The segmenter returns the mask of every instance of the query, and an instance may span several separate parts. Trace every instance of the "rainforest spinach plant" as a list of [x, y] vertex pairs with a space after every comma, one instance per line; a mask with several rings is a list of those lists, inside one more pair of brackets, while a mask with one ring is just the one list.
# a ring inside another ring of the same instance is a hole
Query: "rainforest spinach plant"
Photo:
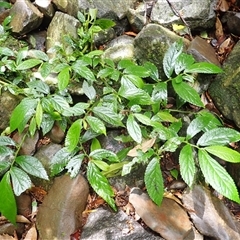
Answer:
[[[222, 72], [221, 68], [209, 63], [196, 63], [193, 57], [183, 52], [183, 41], [176, 42], [170, 46], [164, 57], [163, 68], [167, 80], [160, 79], [157, 67], [153, 63], [147, 62], [141, 65], [129, 60], [123, 59], [117, 63], [113, 61], [102, 57], [102, 51], [93, 49], [93, 34], [101, 29], [113, 26], [112, 21], [104, 20], [96, 23], [95, 11], [91, 11], [90, 16], [82, 14], [77, 15], [83, 24], [79, 30], [79, 42], [67, 38], [68, 43], [73, 47], [75, 54], [67, 53], [62, 45], [57, 46], [54, 50], [56, 54], [54, 58], [50, 60], [46, 54], [36, 50], [29, 50], [25, 48], [16, 53], [6, 48], [0, 48], [1, 66], [0, 85], [14, 94], [20, 94], [25, 97], [14, 110], [11, 115], [9, 128], [3, 134], [0, 139], [0, 175], [2, 179], [0, 183], [1, 200], [0, 205], [0, 210], [10, 221], [15, 222], [16, 206], [14, 195], [20, 194], [30, 187], [29, 173], [47, 179], [46, 173], [37, 159], [30, 156], [18, 156], [19, 147], [14, 143], [8, 135], [15, 131], [22, 133], [26, 128], [31, 137], [37, 131], [41, 131], [43, 136], [49, 132], [56, 123], [66, 132], [63, 148], [55, 154], [51, 162], [51, 175], [55, 176], [65, 171], [72, 177], [76, 176], [87, 162], [86, 172], [88, 180], [93, 189], [115, 210], [114, 192], [108, 181], [108, 177], [130, 174], [136, 164], [145, 164], [146, 168], [144, 180], [149, 195], [156, 204], [161, 204], [164, 192], [164, 188], [160, 162], [166, 152], [173, 152], [180, 151], [179, 160], [181, 177], [191, 187], [201, 174], [212, 187], [228, 198], [239, 203], [240, 201], [237, 189], [231, 177], [226, 171], [215, 159], [216, 157], [234, 163], [240, 162], [240, 154], [231, 148], [229, 144], [240, 140], [240, 133], [233, 129], [224, 127], [217, 117], [205, 109], [199, 95], [193, 87], [194, 77], [197, 73], [214, 74]], [[123, 133], [115, 139], [127, 143], [128, 147], [116, 153], [102, 148], [97, 136], [108, 134], [108, 130], [114, 128], [121, 129]], [[173, 89], [180, 107], [190, 103], [198, 107], [199, 111], [190, 114], [192, 121], [184, 132], [183, 127], [183, 120], [178, 113], [185, 109], [168, 107], [169, 86]], [[78, 83], [85, 98], [75, 103], [69, 92], [69, 86], [73, 83]], [[57, 83], [53, 86], [49, 86], [45, 81], [51, 72], [56, 75]], [[90, 28], [88, 35], [81, 35]], [[38, 174], [33, 170], [38, 166]]]

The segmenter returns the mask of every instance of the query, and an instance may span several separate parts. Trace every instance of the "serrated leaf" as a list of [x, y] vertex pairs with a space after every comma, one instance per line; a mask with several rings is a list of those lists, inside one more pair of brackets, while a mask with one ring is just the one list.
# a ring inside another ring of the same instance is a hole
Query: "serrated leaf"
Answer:
[[195, 60], [192, 55], [187, 54], [185, 53], [181, 53], [181, 55], [177, 58], [175, 68], [175, 72], [177, 75], [183, 71], [183, 70], [189, 66], [191, 66], [195, 61]]
[[89, 154], [89, 158], [90, 157], [93, 159], [97, 160], [101, 160], [106, 159], [111, 162], [119, 162], [119, 160], [116, 154], [113, 152], [106, 149], [97, 149], [93, 151]]
[[54, 176], [60, 173], [64, 168], [68, 162], [71, 158], [73, 154], [71, 151], [70, 153], [67, 147], [63, 147], [65, 148], [60, 149], [53, 157], [51, 160], [50, 169], [51, 167], [51, 176]]
[[121, 80], [125, 79], [126, 81], [130, 81], [132, 83], [137, 87], [139, 88], [143, 88], [144, 87], [144, 83], [141, 77], [137, 76], [138, 75], [129, 74], [125, 75], [127, 74], [124, 74], [121, 79]]
[[86, 120], [90, 126], [92, 130], [96, 132], [97, 133], [106, 135], [106, 128], [103, 122], [99, 119], [93, 116], [88, 116], [87, 115]]
[[10, 137], [4, 136], [0, 136], [0, 146], [15, 146], [16, 144]]
[[95, 88], [86, 81], [83, 81], [83, 85], [82, 86], [84, 94], [91, 100], [94, 100], [96, 96], [96, 92]]
[[82, 127], [82, 119], [78, 119], [72, 124], [67, 132], [65, 140], [65, 145], [68, 149], [70, 152], [74, 150], [77, 146], [79, 142], [80, 135]]
[[173, 72], [176, 62], [177, 59], [182, 52], [183, 48], [183, 43], [181, 38], [181, 41], [176, 42], [171, 45], [166, 52], [163, 59], [163, 67], [165, 75], [169, 78], [170, 78]]
[[12, 224], [16, 224], [16, 220], [17, 210], [16, 202], [11, 185], [9, 172], [7, 172], [3, 177], [0, 183], [1, 200], [0, 201], [0, 210], [1, 214], [5, 216]]
[[148, 116], [138, 113], [134, 113], [134, 117], [140, 122], [145, 125], [150, 126], [151, 126], [151, 120]]
[[25, 155], [21, 155], [16, 158], [15, 161], [23, 170], [29, 174], [37, 177], [42, 179], [49, 180], [47, 173], [42, 164], [38, 159], [32, 156]]
[[83, 66], [79, 67], [77, 63], [77, 65], [75, 64], [73, 65], [72, 66], [73, 70], [77, 73], [83, 78], [89, 82], [90, 84], [94, 83], [92, 82], [97, 80], [96, 79], [93, 73], [87, 66]]
[[133, 115], [131, 114], [130, 114], [127, 119], [126, 126], [129, 134], [133, 139], [135, 141], [138, 143], [141, 143], [142, 141], [142, 134], [141, 129], [139, 125], [135, 120]]
[[158, 81], [159, 81], [159, 75], [158, 68], [153, 63], [149, 62], [145, 62], [143, 66], [150, 71], [150, 76], [153, 80]]
[[216, 128], [204, 133], [198, 140], [197, 145], [201, 146], [220, 145], [224, 145], [232, 142], [236, 142], [240, 140], [240, 133], [237, 131], [233, 129], [223, 127], [221, 128]]
[[111, 109], [107, 107], [100, 106], [98, 107], [94, 107], [93, 109], [93, 113], [104, 121], [112, 125], [117, 126], [123, 126], [120, 116]]
[[180, 145], [185, 139], [184, 137], [173, 137], [169, 139], [168, 139], [161, 148], [166, 152], [175, 152]]
[[79, 154], [70, 159], [66, 166], [66, 168], [68, 171], [69, 174], [70, 172], [70, 177], [72, 178], [76, 177], [80, 170], [82, 163], [82, 162], [84, 158], [84, 154]]
[[22, 170], [14, 166], [10, 169], [9, 173], [10, 172], [13, 188], [15, 195], [18, 196], [25, 191], [30, 188], [31, 188], [31, 180], [27, 174]]
[[144, 177], [144, 181], [146, 185], [147, 191], [151, 199], [158, 205], [160, 205], [162, 201], [164, 192], [164, 188], [163, 181], [162, 173], [160, 168], [159, 159], [155, 158], [153, 158], [149, 163], [146, 169]]
[[195, 174], [196, 174], [196, 170], [195, 161], [194, 162], [192, 147], [189, 145], [185, 145], [180, 152], [179, 159], [180, 169], [180, 173], [183, 179], [189, 187], [191, 187], [193, 183]]
[[218, 157], [222, 159], [223, 160], [234, 163], [239, 163], [240, 161], [240, 153], [238, 152], [237, 151], [225, 146], [220, 146], [217, 145], [213, 146], [205, 147], [204, 150], [205, 150], [213, 155]]
[[49, 59], [48, 55], [42, 51], [40, 50], [32, 49], [28, 51], [28, 55], [29, 57], [39, 59], [44, 61], [48, 61]]
[[36, 91], [41, 93], [48, 94], [50, 93], [50, 87], [44, 82], [40, 80], [37, 80], [29, 82], [26, 84], [32, 89], [36, 90]]
[[38, 128], [40, 128], [42, 121], [43, 115], [43, 111], [42, 106], [40, 102], [40, 100], [37, 105], [35, 117], [36, 117], [36, 123]]
[[69, 107], [64, 109], [62, 113], [62, 115], [67, 117], [74, 116], [79, 116], [85, 113], [85, 109], [89, 107], [89, 104], [87, 103], [81, 103], [81, 102], [76, 104], [72, 107]]
[[172, 85], [174, 89], [174, 90], [179, 96], [181, 98], [187, 102], [188, 102], [195, 105], [200, 107], [204, 107], [204, 105], [201, 100], [198, 94], [195, 89], [194, 89], [187, 84], [188, 83], [183, 82], [177, 83], [175, 78], [172, 81]]
[[70, 68], [68, 65], [67, 67], [63, 68], [58, 75], [58, 87], [60, 91], [64, 90], [68, 85], [69, 84], [70, 76], [70, 72], [69, 74]]
[[113, 75], [114, 69], [109, 67], [106, 67], [102, 69], [97, 73], [97, 78], [99, 78], [103, 79], [111, 75], [112, 73]]
[[161, 82], [156, 84], [155, 83], [151, 98], [153, 102], [158, 103], [164, 101], [164, 102], [167, 101], [168, 94], [167, 87], [167, 83], [163, 82]]
[[16, 68], [16, 70], [25, 70], [30, 69], [42, 63], [42, 60], [38, 59], [30, 59], [26, 60], [19, 64]]
[[202, 172], [207, 182], [217, 191], [224, 196], [238, 203], [240, 203], [240, 201], [237, 189], [233, 180], [231, 177], [223, 167], [206, 152], [205, 150], [199, 149], [198, 153], [199, 163]]
[[150, 75], [150, 71], [143, 66], [135, 65], [131, 65], [127, 67], [126, 67], [123, 72], [124, 74], [128, 74], [137, 76], [141, 78], [148, 77]]
[[40, 67], [38, 71], [39, 71], [41, 75], [44, 79], [51, 73], [52, 69], [52, 65], [48, 62], [44, 62]]
[[214, 74], [221, 73], [224, 71], [221, 68], [211, 63], [205, 62], [198, 62], [200, 63], [195, 63], [187, 67], [184, 71], [186, 73], [201, 73]]
[[11, 115], [10, 122], [10, 128], [11, 132], [17, 129], [21, 132], [22, 132], [30, 118], [32, 117], [35, 112], [35, 109], [37, 105], [37, 101], [36, 99], [32, 99], [24, 98], [20, 103], [13, 111]]
[[55, 121], [54, 120], [49, 114], [43, 114], [42, 122], [41, 123], [41, 127], [43, 136], [51, 130], [53, 126]]
[[113, 189], [111, 187], [107, 179], [100, 171], [96, 165], [90, 161], [88, 165], [87, 172], [87, 177], [89, 182], [91, 186], [97, 194], [103, 198], [115, 211], [117, 210], [115, 204], [114, 199], [112, 198], [114, 195]]

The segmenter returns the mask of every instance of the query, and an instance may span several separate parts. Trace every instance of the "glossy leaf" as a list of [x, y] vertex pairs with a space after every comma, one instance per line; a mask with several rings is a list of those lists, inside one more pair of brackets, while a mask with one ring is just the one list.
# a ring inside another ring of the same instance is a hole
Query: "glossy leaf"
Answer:
[[0, 47], [0, 55], [9, 56], [14, 56], [14, 52], [9, 48], [5, 47]]
[[83, 85], [82, 86], [84, 94], [91, 100], [95, 99], [96, 95], [96, 91], [95, 88], [86, 81], [83, 81]]
[[93, 159], [97, 160], [101, 160], [106, 159], [111, 162], [119, 162], [119, 160], [116, 154], [111, 151], [110, 151], [106, 149], [97, 149], [93, 151], [89, 154], [89, 158], [90, 157]]
[[42, 63], [42, 60], [38, 59], [30, 59], [26, 60], [20, 63], [16, 68], [16, 70], [25, 70], [30, 69]]
[[22, 170], [21, 169], [14, 166], [11, 168], [9, 172], [10, 172], [13, 188], [15, 195], [18, 196], [25, 191], [30, 188], [31, 188], [31, 180], [27, 174], [27, 173]]
[[0, 204], [0, 210], [1, 214], [5, 216], [12, 224], [16, 224], [16, 220], [17, 210], [16, 202], [11, 185], [9, 172], [7, 172], [3, 177], [0, 183], [0, 192], [1, 194], [0, 199], [1, 197]]
[[151, 98], [153, 102], [158, 103], [164, 101], [164, 102], [167, 101], [168, 94], [167, 89], [167, 84], [164, 82], [159, 82], [161, 83], [157, 83], [154, 87]]
[[74, 150], [77, 146], [79, 142], [81, 130], [82, 128], [82, 119], [78, 119], [72, 124], [67, 132], [65, 140], [65, 145], [68, 149], [70, 152]]
[[133, 114], [136, 119], [143, 124], [149, 126], [151, 126], [151, 119], [147, 116], [139, 113], [135, 113]]
[[21, 155], [21, 156], [16, 157], [15, 161], [23, 170], [29, 174], [37, 177], [42, 179], [49, 180], [47, 173], [42, 164], [38, 159], [32, 156], [25, 155]]
[[72, 178], [76, 177], [80, 170], [82, 163], [82, 162], [84, 158], [84, 154], [78, 154], [76, 155], [70, 159], [66, 166], [66, 168], [68, 171], [69, 174], [70, 172], [70, 177]]
[[196, 172], [195, 161], [194, 161], [192, 148], [191, 146], [187, 144], [181, 149], [179, 157], [180, 171], [182, 178], [189, 187], [191, 187], [193, 183]]
[[95, 164], [90, 161], [88, 164], [87, 173], [87, 177], [89, 182], [91, 186], [97, 194], [103, 198], [116, 212], [116, 206], [113, 198], [114, 194], [113, 190], [110, 185], [106, 177], [101, 173], [99, 169]]
[[93, 116], [88, 116], [87, 115], [86, 120], [90, 126], [92, 130], [96, 132], [97, 133], [106, 135], [106, 128], [103, 122], [99, 119]]
[[85, 109], [89, 107], [89, 104], [80, 102], [76, 104], [72, 107], [70, 107], [63, 109], [62, 115], [68, 117], [75, 116], [79, 116], [85, 113]]
[[97, 80], [96, 79], [93, 73], [87, 66], [83, 66], [79, 67], [77, 63], [77, 65], [75, 64], [73, 65], [72, 66], [73, 70], [77, 73], [83, 78], [89, 82], [90, 84], [94, 83], [92, 82]]
[[172, 80], [172, 85], [174, 89], [174, 90], [179, 96], [180, 97], [187, 102], [188, 102], [195, 105], [200, 107], [204, 107], [204, 105], [201, 100], [197, 92], [191, 87], [187, 84], [188, 83], [182, 82], [178, 83], [176, 79], [176, 78]]
[[126, 75], [123, 75], [121, 79], [123, 80], [124, 79], [128, 81], [131, 81], [135, 86], [139, 88], [143, 88], [144, 87], [144, 83], [141, 77], [140, 77], [136, 75], [130, 74]]
[[130, 114], [127, 119], [126, 126], [129, 134], [133, 139], [135, 141], [138, 143], [141, 143], [142, 141], [142, 134], [141, 129], [139, 125], [135, 120], [133, 115], [131, 114]]
[[217, 145], [213, 146], [205, 147], [204, 150], [205, 150], [211, 154], [220, 158], [223, 160], [234, 163], [239, 163], [240, 161], [240, 153], [237, 151], [225, 146], [220, 146]]
[[32, 49], [28, 51], [28, 56], [32, 58], [39, 59], [44, 61], [48, 61], [49, 59], [48, 55], [42, 51], [40, 50]]
[[187, 67], [184, 72], [187, 73], [201, 73], [214, 74], [221, 73], [224, 71], [221, 68], [211, 63], [205, 62], [198, 62], [200, 63], [195, 63]]
[[148, 69], [150, 73], [149, 74], [152, 79], [156, 81], [159, 81], [159, 75], [158, 68], [153, 63], [149, 62], [145, 62], [143, 66], [147, 69]]
[[160, 168], [159, 159], [155, 158], [153, 158], [149, 163], [146, 169], [144, 177], [144, 181], [146, 185], [147, 191], [152, 200], [158, 205], [160, 205], [162, 201], [163, 197], [164, 189], [162, 173]]
[[16, 144], [10, 137], [4, 136], [0, 136], [0, 146], [15, 146]]
[[70, 72], [70, 67], [68, 66], [64, 68], [63, 68], [58, 75], [58, 87], [60, 91], [64, 90], [68, 85], [70, 80], [70, 75], [69, 70]]
[[236, 142], [240, 140], [240, 133], [237, 131], [233, 129], [223, 127], [221, 128], [216, 128], [204, 133], [198, 140], [197, 145], [201, 146], [220, 145], [224, 145], [232, 142]]
[[217, 191], [221, 194], [229, 199], [234, 201], [238, 203], [240, 203], [239, 194], [238, 196], [238, 191], [232, 178], [222, 166], [208, 154], [205, 150], [199, 149], [198, 154], [199, 164], [206, 181]]
[[176, 61], [179, 56], [182, 52], [183, 48], [183, 45], [182, 40], [177, 42], [176, 42], [171, 45], [166, 52], [163, 59], [163, 67], [165, 75], [169, 78], [170, 78], [173, 72], [174, 68], [176, 64]]
[[183, 70], [189, 66], [191, 66], [195, 61], [192, 55], [190, 55], [185, 53], [181, 53], [181, 55], [177, 58], [175, 66], [175, 72], [177, 75], [183, 71]]
[[135, 65], [131, 65], [127, 67], [126, 67], [123, 72], [125, 74], [131, 74], [137, 76], [141, 78], [142, 77], [148, 77], [150, 75], [150, 71], [144, 67], [143, 66]]

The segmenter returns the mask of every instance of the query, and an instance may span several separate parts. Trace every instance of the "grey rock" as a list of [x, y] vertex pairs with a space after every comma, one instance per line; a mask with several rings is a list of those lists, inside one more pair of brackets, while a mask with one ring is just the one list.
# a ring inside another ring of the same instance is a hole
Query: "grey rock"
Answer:
[[199, 232], [206, 236], [212, 237], [218, 240], [227, 240], [240, 239], [239, 224], [235, 220], [229, 211], [229, 209], [217, 198], [211, 194], [209, 190], [200, 185], [196, 185], [190, 190], [189, 190], [183, 194], [182, 200], [195, 226]]
[[234, 47], [232, 51], [223, 65], [223, 73], [217, 75], [213, 82], [211, 84], [209, 88], [209, 93], [215, 105], [222, 114], [229, 120], [233, 120], [238, 127], [240, 127], [240, 107], [239, 103], [240, 93], [240, 85], [239, 81], [240, 75], [239, 66], [238, 61], [239, 63], [240, 41]]
[[88, 185], [86, 181], [83, 176], [79, 174], [76, 178], [71, 179], [69, 175], [66, 175], [56, 178], [52, 187], [48, 193], [45, 197], [42, 204], [39, 208], [36, 222], [39, 233], [40, 239], [48, 240], [57, 239], [65, 240], [69, 240], [71, 234], [81, 227], [82, 213], [86, 206], [89, 189]]
[[235, 182], [239, 190], [240, 190], [240, 163], [236, 163], [226, 162], [226, 168], [228, 172], [231, 176]]
[[142, 190], [138, 188], [132, 188], [129, 198], [129, 202], [133, 205], [137, 214], [138, 214], [148, 227], [149, 227], [154, 231], [158, 233], [167, 240], [173, 240], [171, 239], [180, 240], [192, 240], [194, 239], [199, 240], [204, 238], [200, 235], [194, 230], [187, 214], [181, 206], [173, 200], [168, 198], [164, 198], [160, 206], [157, 206], [149, 197], [146, 193], [142, 192]]
[[[61, 44], [64, 48], [66, 53], [69, 54], [73, 52], [73, 50], [70, 45], [65, 42], [63, 38], [63, 36], [67, 35], [74, 38], [78, 38], [77, 29], [80, 25], [80, 22], [75, 18], [67, 14], [65, 14], [60, 12], [56, 12], [47, 30], [47, 34], [46, 49], [47, 51], [53, 47], [57, 44]], [[49, 57], [54, 57], [54, 54], [48, 52]]]
[[41, 51], [45, 52], [45, 45], [47, 33], [46, 31], [40, 31], [36, 32], [32, 32], [29, 34], [28, 35], [28, 42], [31, 46], [33, 48], [37, 50], [41, 50]]
[[2, 92], [0, 95], [0, 133], [4, 130], [9, 126], [9, 122], [11, 114], [14, 108], [20, 103], [21, 99], [19, 96], [16, 96], [7, 91], [2, 91]]
[[[142, 64], [146, 62], [147, 61], [154, 63], [157, 67], [159, 71], [160, 78], [164, 80], [167, 77], [165, 77], [162, 64], [164, 55], [167, 50], [171, 44], [172, 44], [181, 38], [177, 35], [171, 31], [157, 24], [148, 24], [148, 25], [144, 27], [134, 40], [134, 56], [138, 62]], [[182, 38], [185, 48], [185, 52], [190, 43], [187, 39]]]
[[115, 38], [116, 36], [115, 32], [113, 28], [109, 28], [111, 29], [103, 30], [95, 34], [94, 35], [94, 45], [98, 47], [99, 46], [107, 43]]
[[137, 222], [131, 218], [126, 214], [120, 210], [116, 213], [102, 208], [98, 208], [97, 211], [91, 213], [88, 217], [87, 222], [82, 229], [81, 240], [94, 240], [98, 239], [105, 240], [158, 240], [164, 239], [159, 236], [155, 235], [152, 233], [148, 232]]
[[227, 25], [229, 32], [237, 36], [240, 36], [240, 31], [238, 25], [239, 27], [240, 21], [240, 14], [239, 12], [235, 12], [229, 11], [225, 13], [224, 17], [226, 20]]
[[51, 18], [54, 16], [55, 10], [53, 4], [52, 5], [51, 0], [43, 0], [45, 1], [39, 0], [35, 0], [35, 3], [36, 5], [44, 15], [44, 17]]
[[177, 11], [188, 24], [191, 30], [198, 29], [206, 29], [214, 27], [216, 16], [214, 10], [216, 5], [218, 1], [216, 0], [204, 0], [200, 1], [196, 0], [186, 0], [184, 1], [180, 0], [170, 1], [173, 7], [175, 9], [171, 8], [166, 0], [158, 0], [154, 5], [152, 10], [151, 17], [152, 22], [160, 24], [166, 27], [171, 28], [173, 24], [179, 24], [184, 25], [180, 18], [174, 14], [174, 9]]
[[10, 16], [11, 14], [12, 18], [10, 25], [12, 28], [12, 32], [21, 35], [23, 35], [30, 32], [35, 29], [39, 27], [42, 22], [43, 16], [43, 14], [28, 0], [24, 0], [20, 1], [16, 1], [16, 2], [13, 6], [10, 11]]

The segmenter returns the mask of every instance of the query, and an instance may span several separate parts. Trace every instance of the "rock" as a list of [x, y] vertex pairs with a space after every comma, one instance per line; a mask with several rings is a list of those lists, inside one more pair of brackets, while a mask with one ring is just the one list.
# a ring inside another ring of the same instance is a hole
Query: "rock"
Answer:
[[[21, 155], [33, 155], [35, 152], [37, 143], [39, 139], [39, 133], [38, 131], [32, 136], [29, 135], [28, 130], [26, 127], [22, 133], [16, 132], [12, 137], [15, 142], [19, 144], [22, 144], [19, 153]], [[23, 140], [24, 138], [24, 142]]]
[[172, 24], [179, 24], [184, 25], [180, 18], [174, 14], [174, 10], [181, 14], [182, 18], [187, 22], [191, 30], [213, 28], [215, 25], [216, 15], [214, 11], [215, 7], [217, 4], [218, 0], [208, 1], [210, 0], [204, 0], [200, 1], [194, 0], [183, 0], [185, 1], [180, 0], [170, 1], [172, 5], [172, 9], [166, 0], [158, 0], [153, 6], [151, 17], [152, 22], [160, 24], [165, 27], [172, 28]]
[[235, 183], [239, 190], [240, 190], [240, 163], [236, 163], [226, 162], [226, 168], [228, 172], [235, 182]]
[[61, 128], [58, 123], [55, 123], [50, 131], [47, 135], [51, 140], [54, 143], [61, 143], [63, 140], [65, 136], [65, 133]]
[[[41, 162], [46, 171], [48, 175], [48, 176], [50, 176], [51, 172], [50, 168], [51, 162], [51, 160], [55, 154], [57, 152], [61, 149], [61, 145], [52, 143], [49, 143], [51, 144], [41, 146], [37, 151], [35, 155], [33, 156], [35, 157]], [[41, 186], [44, 190], [48, 191], [50, 188], [53, 182], [53, 178], [51, 177], [49, 177], [50, 179], [49, 181], [39, 178], [32, 176], [30, 176], [32, 181], [33, 182], [35, 186]]]
[[[138, 34], [134, 40], [134, 56], [141, 65], [147, 61], [154, 63], [157, 67], [159, 71], [160, 78], [164, 80], [166, 77], [164, 73], [162, 64], [164, 55], [169, 46], [181, 38], [177, 35], [171, 31], [157, 24], [149, 24], [144, 27], [140, 33]], [[187, 39], [182, 38], [183, 40], [184, 46], [186, 50], [190, 43]]]
[[12, 28], [12, 32], [21, 35], [23, 35], [32, 31], [33, 30], [38, 28], [42, 22], [43, 16], [43, 14], [28, 0], [24, 0], [20, 1], [16, 1], [16, 2], [13, 6], [10, 11], [10, 16], [11, 14], [12, 18], [10, 25]]
[[134, 49], [133, 42], [133, 38], [129, 36], [123, 35], [116, 38], [110, 42], [103, 54], [103, 58], [110, 59], [111, 59], [116, 62], [121, 60], [122, 59], [133, 59], [134, 55]]
[[[64, 35], [67, 35], [71, 37], [76, 39], [78, 38], [77, 29], [80, 25], [80, 22], [75, 18], [67, 14], [62, 13], [60, 12], [56, 12], [47, 30], [47, 34], [46, 49], [47, 51], [53, 47], [57, 44], [62, 44], [65, 50], [66, 54], [70, 54], [73, 50], [70, 45], [65, 42], [63, 38]], [[54, 57], [54, 53], [48, 53], [49, 57]]]
[[240, 31], [238, 25], [239, 27], [240, 21], [240, 12], [232, 12], [230, 11], [228, 12], [223, 16], [228, 20], [226, 21], [229, 32], [235, 35], [240, 36]]
[[99, 32], [94, 34], [94, 44], [97, 48], [98, 47], [107, 43], [115, 38], [116, 36], [115, 32], [113, 28], [108, 29], [104, 30], [103, 30]]
[[227, 207], [217, 198], [211, 194], [209, 190], [200, 185], [196, 185], [190, 190], [189, 190], [183, 194], [182, 200], [186, 209], [187, 209], [190, 216], [195, 226], [199, 232], [206, 236], [209, 236], [219, 240], [227, 240], [240, 239], [239, 225], [230, 213]]
[[187, 53], [191, 54], [195, 59], [198, 62], [209, 62], [214, 64], [218, 66], [221, 66], [216, 56], [216, 53], [212, 46], [209, 44], [203, 39], [198, 36], [196, 36], [191, 42], [189, 48], [187, 49]]
[[66, 240], [70, 239], [70, 235], [80, 228], [82, 219], [82, 213], [86, 206], [89, 189], [88, 185], [86, 181], [83, 176], [79, 174], [76, 178], [71, 179], [69, 175], [66, 175], [56, 178], [52, 187], [48, 193], [45, 197], [42, 204], [39, 208], [36, 222], [39, 233], [40, 239], [48, 240], [57, 239]]
[[2, 91], [0, 95], [0, 133], [4, 130], [9, 126], [9, 122], [11, 114], [15, 107], [20, 103], [21, 99], [19, 96], [16, 96], [7, 91]]
[[27, 193], [23, 193], [19, 196], [16, 196], [17, 208], [18, 211], [17, 211], [19, 215], [22, 215], [26, 217], [26, 218], [30, 216], [29, 215], [32, 213], [32, 200], [30, 196], [31, 195], [25, 194]]
[[36, 5], [44, 15], [44, 17], [49, 18], [53, 18], [55, 11], [53, 4], [52, 5], [51, 0], [43, 0], [45, 1], [39, 0], [35, 0], [35, 3]]
[[31, 34], [28, 34], [28, 41], [27, 39], [28, 43], [32, 46], [31, 47], [37, 50], [41, 50], [41, 51], [45, 52], [45, 45], [47, 33], [46, 31], [40, 31], [36, 32], [32, 32]]
[[187, 214], [180, 205], [173, 200], [168, 198], [164, 198], [160, 206], [158, 206], [151, 200], [147, 194], [142, 192], [139, 188], [132, 188], [129, 198], [129, 202], [133, 205], [137, 214], [138, 214], [148, 227], [149, 227], [154, 231], [158, 233], [167, 240], [177, 240], [198, 239], [204, 239], [199, 235], [194, 230]]
[[135, 239], [154, 240], [164, 240], [159, 236], [157, 236], [152, 233], [146, 231], [139, 223], [132, 219], [126, 214], [120, 210], [116, 213], [99, 207], [96, 211], [91, 212], [88, 217], [87, 221], [82, 230], [81, 240], [97, 240], [95, 239], [104, 240], [131, 240]]
[[223, 65], [223, 73], [217, 75], [213, 82], [211, 84], [209, 88], [209, 93], [215, 105], [222, 114], [228, 119], [234, 121], [236, 125], [240, 128], [240, 107], [239, 103], [240, 93], [240, 84], [239, 80], [240, 76], [239, 66], [238, 61], [239, 63], [240, 43], [239, 41], [234, 47], [232, 51]]

